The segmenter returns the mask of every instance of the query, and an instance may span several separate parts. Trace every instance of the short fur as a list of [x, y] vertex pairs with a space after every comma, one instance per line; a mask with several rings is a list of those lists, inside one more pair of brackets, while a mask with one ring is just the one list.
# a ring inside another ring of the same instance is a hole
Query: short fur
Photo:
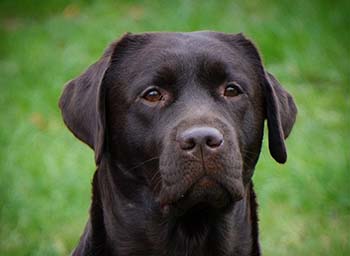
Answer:
[[[216, 32], [193, 32], [189, 33], [159, 33], [127, 34], [109, 46], [101, 58], [81, 75], [67, 84], [61, 97], [60, 106], [65, 123], [75, 136], [87, 144], [94, 150], [97, 169], [93, 179], [92, 200], [89, 220], [73, 255], [165, 255], [221, 256], [248, 255], [260, 255], [258, 228], [257, 206], [251, 178], [259, 156], [263, 137], [264, 119], [268, 125], [269, 148], [272, 156], [278, 163], [284, 163], [288, 157], [284, 141], [291, 131], [297, 112], [293, 99], [264, 67], [256, 47], [241, 34], [228, 34]], [[155, 102], [146, 99], [147, 90], [155, 89], [163, 96]], [[238, 84], [239, 92], [234, 98], [225, 94], [229, 83]], [[215, 136], [219, 143], [205, 142], [197, 140], [204, 130], [206, 140]], [[196, 140], [190, 151], [184, 134], [192, 134]]]

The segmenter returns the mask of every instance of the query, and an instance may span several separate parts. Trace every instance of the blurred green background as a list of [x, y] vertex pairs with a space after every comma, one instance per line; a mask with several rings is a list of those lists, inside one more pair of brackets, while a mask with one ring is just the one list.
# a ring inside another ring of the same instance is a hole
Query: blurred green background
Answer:
[[0, 3], [0, 144], [0, 255], [67, 255], [76, 244], [87, 220], [90, 197], [90, 183], [94, 171], [93, 152], [73, 137], [62, 122], [57, 104], [64, 83], [76, 76], [101, 55], [105, 46], [125, 32], [216, 30], [233, 33], [243, 32], [257, 44], [262, 54], [266, 66], [295, 97], [299, 110], [297, 122], [287, 143], [289, 156], [287, 164], [280, 165], [273, 161], [268, 152], [265, 140], [262, 154], [254, 178], [260, 206], [259, 212], [262, 248], [266, 255], [350, 255], [350, 87], [349, 83], [350, 71], [350, 1], [223, 1], [74, 1], [2, 1]]

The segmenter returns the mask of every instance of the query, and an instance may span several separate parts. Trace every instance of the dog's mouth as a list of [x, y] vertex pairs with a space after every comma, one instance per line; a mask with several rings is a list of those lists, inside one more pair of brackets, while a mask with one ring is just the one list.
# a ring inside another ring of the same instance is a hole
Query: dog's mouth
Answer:
[[183, 194], [177, 199], [171, 202], [162, 205], [163, 210], [167, 212], [171, 211], [172, 215], [178, 216], [182, 216], [195, 209], [210, 209], [211, 211], [222, 210], [231, 206], [234, 202], [233, 198], [229, 191], [221, 184], [217, 181], [210, 177], [204, 176], [196, 182]]

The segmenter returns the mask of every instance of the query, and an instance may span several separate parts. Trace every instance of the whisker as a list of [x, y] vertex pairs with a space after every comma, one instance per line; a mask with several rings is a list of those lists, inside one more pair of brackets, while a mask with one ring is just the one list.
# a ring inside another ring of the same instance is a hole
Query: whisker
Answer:
[[162, 181], [161, 176], [156, 176], [159, 177], [158, 181], [155, 183], [154, 188], [156, 190], [158, 190], [158, 187], [159, 189]]
[[139, 164], [126, 170], [127, 172], [135, 169], [142, 166], [143, 165], [149, 162], [160, 158], [158, 157], [154, 157], [152, 158], [151, 158], [142, 162]]
[[257, 153], [258, 152], [248, 151], [250, 150], [241, 149], [241, 151], [245, 153], [250, 154], [256, 155]]
[[157, 179], [158, 174], [160, 177], [160, 175], [159, 171], [155, 170], [157, 171], [154, 171], [154, 173], [150, 180], [151, 184], [153, 182], [156, 177]]

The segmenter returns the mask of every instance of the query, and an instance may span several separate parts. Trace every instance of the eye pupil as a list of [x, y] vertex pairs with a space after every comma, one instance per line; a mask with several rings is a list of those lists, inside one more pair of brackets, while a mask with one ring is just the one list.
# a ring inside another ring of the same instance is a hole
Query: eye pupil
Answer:
[[241, 95], [241, 91], [240, 89], [237, 85], [233, 84], [228, 84], [226, 88], [225, 87], [224, 96], [229, 97], [234, 97], [239, 95], [240, 93]]
[[151, 97], [157, 97], [159, 95], [158, 91], [152, 91], [148, 93], [148, 96]]
[[150, 89], [152, 90], [147, 91], [143, 97], [143, 98], [147, 100], [147, 101], [154, 102], [162, 100], [162, 96], [160, 92], [159, 91], [155, 89]]

